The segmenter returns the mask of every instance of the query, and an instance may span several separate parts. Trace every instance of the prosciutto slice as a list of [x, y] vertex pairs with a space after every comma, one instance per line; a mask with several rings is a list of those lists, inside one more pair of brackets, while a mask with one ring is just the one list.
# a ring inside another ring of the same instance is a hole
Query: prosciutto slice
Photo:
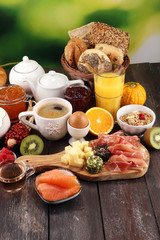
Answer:
[[129, 169], [132, 170], [143, 170], [143, 168], [147, 167], [147, 165], [145, 161], [143, 159], [135, 158], [126, 157], [126, 156], [122, 154], [120, 155], [112, 155], [109, 159], [107, 163], [106, 161], [105, 167], [108, 171], [115, 172], [122, 172], [122, 173]]
[[121, 156], [115, 155], [113, 155], [106, 163], [104, 166], [105, 167], [107, 171], [112, 172], [117, 172], [122, 173], [128, 170], [132, 164], [132, 162], [127, 162], [124, 155], [119, 155]]
[[140, 139], [136, 136], [125, 136], [123, 131], [119, 131], [113, 134], [107, 134], [101, 133], [98, 135], [98, 139], [92, 140], [90, 141], [90, 145], [94, 148], [99, 145], [103, 145], [106, 144], [108, 146], [112, 146], [116, 144], [122, 143], [123, 144], [127, 144], [129, 143], [137, 147], [138, 147], [140, 143]]
[[107, 147], [109, 148], [107, 149], [112, 153], [110, 154], [120, 155], [122, 154], [126, 156], [126, 157], [139, 158], [145, 159], [146, 158], [146, 154], [145, 149], [141, 148], [138, 148], [131, 144], [116, 144], [112, 146]]

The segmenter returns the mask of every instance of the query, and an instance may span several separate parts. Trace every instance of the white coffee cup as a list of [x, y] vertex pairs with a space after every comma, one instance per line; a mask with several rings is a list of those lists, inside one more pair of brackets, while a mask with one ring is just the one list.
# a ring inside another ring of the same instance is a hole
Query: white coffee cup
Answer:
[[[41, 100], [34, 106], [33, 111], [31, 111], [21, 112], [19, 115], [19, 119], [25, 124], [34, 129], [39, 131], [46, 139], [51, 140], [58, 140], [62, 138], [66, 135], [67, 131], [67, 121], [70, 116], [71, 116], [72, 112], [72, 106], [69, 101], [66, 100], [61, 98], [51, 97], [53, 98], [48, 98]], [[59, 104], [67, 108], [68, 108], [68, 112], [63, 116], [56, 118], [46, 118], [39, 116], [37, 112], [38, 112], [39, 108], [48, 104]], [[35, 124], [33, 123], [31, 123], [27, 120], [26, 119], [27, 116], [34, 116], [35, 120]]]

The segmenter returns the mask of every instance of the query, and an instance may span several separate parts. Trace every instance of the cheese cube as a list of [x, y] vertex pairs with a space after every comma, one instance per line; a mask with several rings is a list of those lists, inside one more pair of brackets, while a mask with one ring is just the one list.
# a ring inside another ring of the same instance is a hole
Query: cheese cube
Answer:
[[88, 151], [90, 152], [86, 152], [85, 155], [85, 159], [86, 159], [94, 154], [93, 151]]
[[74, 143], [73, 141], [72, 147], [74, 148], [78, 148], [82, 150], [83, 147], [80, 141], [75, 141]]
[[70, 156], [70, 155], [66, 153], [67, 154], [64, 154], [61, 158], [61, 162], [66, 163], [64, 164], [69, 164]]
[[74, 159], [70, 160], [69, 165], [76, 167], [82, 168], [84, 164], [84, 160], [80, 158], [77, 160]]
[[88, 152], [92, 151], [92, 147], [85, 146], [84, 149], [85, 154], [87, 152]]
[[72, 148], [69, 152], [69, 154], [72, 160], [73, 159], [78, 160], [78, 151], [77, 153], [76, 149]]
[[85, 158], [85, 154], [81, 149], [78, 154], [79, 158], [84, 159]]
[[68, 146], [66, 146], [65, 149], [65, 153], [69, 153], [72, 148], [70, 145]]
[[82, 143], [81, 143], [83, 147], [84, 150], [84, 147], [89, 145], [89, 141], [82, 141]]

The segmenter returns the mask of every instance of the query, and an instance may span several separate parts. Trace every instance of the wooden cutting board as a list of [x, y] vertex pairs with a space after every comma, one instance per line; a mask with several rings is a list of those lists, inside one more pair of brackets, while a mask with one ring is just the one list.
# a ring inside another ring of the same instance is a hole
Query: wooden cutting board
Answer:
[[82, 179], [88, 181], [104, 181], [108, 180], [125, 179], [130, 179], [142, 177], [147, 171], [149, 166], [149, 153], [147, 149], [142, 145], [140, 147], [144, 148], [146, 152], [146, 158], [145, 160], [147, 164], [147, 167], [142, 170], [142, 171], [128, 170], [124, 173], [114, 173], [108, 172], [103, 166], [103, 168], [101, 172], [97, 174], [92, 174], [88, 173], [85, 169], [82, 169], [75, 167], [70, 166], [65, 164], [61, 162], [61, 156], [63, 156], [65, 152], [65, 151], [60, 152], [55, 154], [47, 155], [25, 155], [18, 158], [19, 159], [23, 161], [27, 165], [31, 165], [35, 168], [36, 172], [43, 172], [43, 171], [55, 168], [62, 168], [70, 170], [80, 179]]

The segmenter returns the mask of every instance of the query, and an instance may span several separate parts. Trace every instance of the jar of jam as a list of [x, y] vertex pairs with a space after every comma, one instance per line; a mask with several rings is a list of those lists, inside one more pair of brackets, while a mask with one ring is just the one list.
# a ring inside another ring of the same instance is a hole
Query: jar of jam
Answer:
[[0, 87], [0, 107], [4, 109], [8, 114], [12, 123], [14, 123], [18, 121], [18, 116], [20, 112], [26, 111], [26, 93], [24, 89], [21, 87], [22, 86], [9, 84], [2, 87]]
[[72, 105], [73, 109], [73, 112], [77, 111], [81, 111], [85, 112], [90, 108], [91, 104], [91, 89], [84, 85], [70, 85], [70, 86], [66, 88], [64, 95], [65, 99], [69, 101]]

